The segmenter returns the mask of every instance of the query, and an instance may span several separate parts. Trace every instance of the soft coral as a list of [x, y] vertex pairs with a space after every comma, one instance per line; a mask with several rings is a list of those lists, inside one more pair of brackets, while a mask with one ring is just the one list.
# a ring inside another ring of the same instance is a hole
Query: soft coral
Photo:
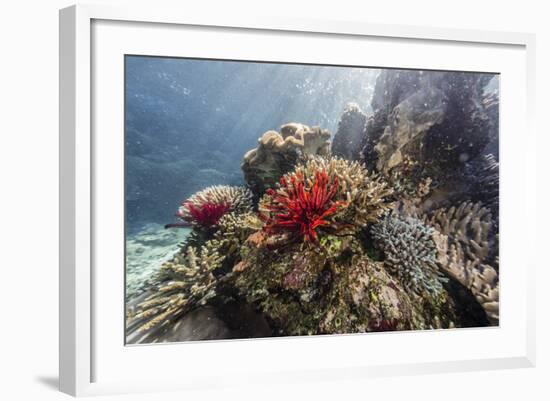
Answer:
[[269, 203], [264, 205], [263, 209], [267, 212], [260, 215], [265, 222], [264, 229], [268, 234], [282, 233], [287, 232], [302, 237], [307, 241], [316, 243], [318, 239], [317, 229], [331, 224], [328, 219], [335, 214], [340, 206], [346, 206], [347, 202], [334, 200], [339, 188], [338, 177], [330, 177], [325, 170], [315, 171], [313, 183], [309, 187], [300, 173], [280, 178], [280, 186], [279, 190], [269, 189], [265, 192], [272, 199]]

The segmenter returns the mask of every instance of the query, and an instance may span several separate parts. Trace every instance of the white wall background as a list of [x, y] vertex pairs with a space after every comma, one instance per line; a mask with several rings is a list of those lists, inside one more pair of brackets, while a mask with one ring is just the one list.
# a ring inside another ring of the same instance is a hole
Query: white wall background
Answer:
[[[58, 205], [58, 9], [74, 3], [64, 0], [2, 1], [0, 19], [0, 288], [0, 399], [53, 400], [69, 398], [57, 392], [57, 377]], [[544, 227], [550, 227], [547, 202], [549, 191], [542, 185], [548, 182], [547, 154], [549, 147], [547, 118], [549, 102], [550, 44], [549, 14], [543, 1], [533, 1], [425, 0], [358, 1], [338, 0], [325, 5], [321, 0], [233, 1], [157, 1], [149, 1], [157, 7], [177, 4], [190, 12], [243, 13], [255, 9], [267, 14], [348, 20], [364, 20], [368, 22], [530, 32], [537, 33], [537, 113], [539, 184], [538, 200], [540, 217], [538, 233], [526, 233], [541, 248], [537, 276], [537, 367], [532, 369], [376, 379], [360, 382], [332, 382], [273, 388], [251, 388], [244, 390], [213, 391], [199, 394], [173, 393], [108, 397], [103, 399], [153, 400], [190, 399], [286, 400], [309, 399], [420, 399], [424, 400], [515, 399], [543, 400], [550, 398], [549, 300], [547, 288], [550, 283], [549, 265], [543, 258], [550, 237]], [[125, 4], [138, 2], [126, 0], [95, 0], [96, 3]]]

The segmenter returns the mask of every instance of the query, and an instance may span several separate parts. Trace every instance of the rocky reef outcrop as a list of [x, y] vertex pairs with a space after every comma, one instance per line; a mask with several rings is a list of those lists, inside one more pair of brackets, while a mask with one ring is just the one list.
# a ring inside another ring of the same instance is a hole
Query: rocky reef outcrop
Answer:
[[419, 163], [433, 179], [438, 178], [482, 154], [494, 135], [495, 127], [495, 114], [494, 101], [490, 102], [484, 93], [484, 88], [493, 75], [489, 74], [475, 74], [459, 72], [435, 72], [392, 70], [383, 70], [378, 78], [373, 99], [371, 103], [375, 111], [367, 123], [363, 139], [362, 160], [370, 167], [375, 167], [382, 172], [386, 172], [402, 163], [406, 155]]
[[338, 124], [338, 129], [333, 139], [331, 146], [331, 151], [333, 155], [341, 157], [348, 160], [359, 160], [361, 148], [360, 146], [362, 141], [367, 121], [367, 116], [356, 103], [349, 103], [346, 106]]
[[[248, 187], [209, 187], [183, 202], [177, 215], [192, 231], [175, 255], [160, 268], [145, 291], [127, 308], [127, 333], [129, 342], [185, 341], [191, 339], [323, 334], [486, 326], [499, 324], [499, 292], [498, 225], [499, 191], [498, 140], [498, 95], [484, 92], [490, 74], [385, 70], [378, 77], [372, 102], [373, 115], [369, 117], [354, 103], [345, 108], [332, 144], [329, 131], [296, 123], [283, 124], [279, 132], [269, 130], [260, 137], [257, 148], [245, 153], [241, 166]], [[193, 324], [199, 331], [193, 336]]]

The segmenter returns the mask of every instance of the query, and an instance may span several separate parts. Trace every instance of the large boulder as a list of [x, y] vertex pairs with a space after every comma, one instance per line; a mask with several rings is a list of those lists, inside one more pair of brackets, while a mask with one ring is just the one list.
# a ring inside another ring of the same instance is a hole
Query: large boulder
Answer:
[[414, 160], [433, 177], [443, 176], [454, 170], [463, 168], [466, 162], [473, 160], [482, 154], [495, 135], [495, 129], [498, 125], [498, 114], [495, 110], [495, 98], [487, 102], [484, 90], [492, 75], [486, 74], [459, 72], [435, 72], [425, 73], [421, 71], [383, 70], [378, 77], [372, 102], [374, 113], [368, 120], [363, 137], [361, 158], [368, 166], [384, 173], [399, 165], [409, 158]]
[[341, 117], [338, 125], [338, 129], [333, 139], [331, 147], [332, 154], [349, 160], [359, 160], [361, 147], [360, 146], [364, 132], [367, 120], [367, 116], [356, 103], [349, 103], [346, 107]]

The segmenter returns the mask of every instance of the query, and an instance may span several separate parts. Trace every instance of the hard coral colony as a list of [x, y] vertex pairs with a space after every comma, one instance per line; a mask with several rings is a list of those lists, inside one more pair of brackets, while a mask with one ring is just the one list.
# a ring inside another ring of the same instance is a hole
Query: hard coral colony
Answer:
[[183, 202], [176, 214], [178, 218], [187, 223], [202, 228], [210, 228], [216, 226], [221, 218], [227, 213], [233, 211], [243, 212], [252, 209], [252, 195], [250, 191], [243, 187], [235, 187], [218, 185], [207, 188], [199, 192], [194, 194], [188, 199]]
[[[193, 230], [171, 261], [164, 264], [146, 292], [127, 306], [127, 336], [129, 343], [171, 341], [172, 335], [192, 311], [213, 310], [226, 329], [220, 338], [428, 329], [497, 325], [499, 321], [498, 284], [498, 217], [490, 213], [498, 208], [498, 196], [493, 192], [467, 190], [480, 187], [472, 168], [491, 160], [490, 174], [480, 178], [485, 183], [498, 177], [498, 155], [480, 152], [465, 163], [449, 156], [439, 164], [436, 159], [417, 164], [409, 161], [426, 160], [425, 147], [431, 144], [434, 136], [442, 137], [440, 122], [450, 130], [455, 117], [447, 105], [474, 107], [484, 123], [460, 114], [460, 130], [447, 133], [459, 137], [463, 131], [480, 136], [487, 149], [496, 148], [490, 142], [494, 135], [485, 129], [492, 114], [485, 115], [482, 87], [485, 81], [448, 73], [425, 76], [416, 72], [383, 72], [378, 79], [372, 103], [375, 115], [368, 119], [358, 106], [347, 107], [332, 145], [332, 153], [350, 158], [333, 157], [327, 147], [328, 131], [293, 123], [284, 125], [279, 132], [269, 131], [261, 137], [257, 148], [246, 153], [242, 167], [248, 187], [213, 186], [196, 193], [183, 202], [176, 216]], [[468, 96], [451, 91], [455, 82], [464, 83]], [[426, 93], [433, 93], [429, 104], [425, 104]]]

